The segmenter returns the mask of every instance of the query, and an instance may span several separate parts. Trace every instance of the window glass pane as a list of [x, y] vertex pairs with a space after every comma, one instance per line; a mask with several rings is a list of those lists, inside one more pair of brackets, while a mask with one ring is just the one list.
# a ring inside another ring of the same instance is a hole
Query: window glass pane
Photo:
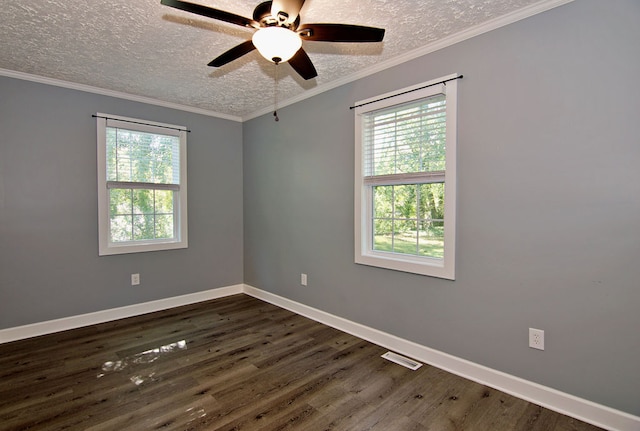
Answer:
[[418, 254], [424, 256], [441, 259], [444, 257], [444, 222], [441, 220], [423, 220], [421, 223], [421, 227], [418, 240], [419, 248]]
[[445, 190], [444, 183], [432, 183], [430, 184], [422, 184], [418, 185], [419, 201], [419, 217], [425, 219], [444, 219], [444, 192]]
[[174, 200], [174, 191], [168, 190], [155, 190], [155, 200], [154, 205], [156, 214], [173, 214]]
[[146, 189], [133, 189], [133, 214], [154, 214], [154, 191]]
[[401, 185], [393, 187], [394, 191], [394, 215], [399, 218], [407, 219], [416, 217], [416, 202], [417, 204], [416, 195], [416, 185]]
[[116, 215], [110, 217], [110, 225], [111, 241], [113, 242], [132, 241], [132, 215]]
[[172, 238], [174, 235], [174, 219], [173, 214], [167, 214], [165, 215], [157, 215], [155, 219], [155, 238]]
[[170, 238], [174, 237], [174, 214], [173, 210], [174, 206], [174, 192], [169, 190], [155, 190], [155, 211], [156, 215], [155, 224], [155, 234], [156, 238]]
[[135, 214], [133, 217], [133, 240], [149, 240], [154, 239], [154, 214]]
[[379, 251], [386, 251], [390, 252], [393, 251], [393, 239], [392, 235], [393, 227], [393, 223], [392, 219], [374, 219], [374, 228], [373, 249]]
[[375, 218], [391, 218], [393, 214], [393, 186], [377, 186], [373, 188], [373, 213]]
[[419, 205], [418, 209], [420, 214], [419, 233], [419, 254], [422, 255], [435, 258], [443, 258], [444, 252], [444, 183], [434, 183], [430, 184], [422, 184], [418, 186], [419, 196]]
[[109, 189], [110, 203], [110, 216], [131, 214], [132, 208], [132, 189]]
[[384, 251], [413, 255], [417, 255], [439, 259], [443, 258], [444, 250], [444, 183], [433, 183], [431, 184], [414, 184], [391, 186], [373, 186], [374, 205], [373, 218], [373, 250]]
[[388, 251], [393, 251], [393, 240], [392, 236], [393, 228], [393, 186], [378, 186], [373, 188], [373, 226], [373, 247], [375, 250]]
[[110, 192], [110, 212], [111, 242], [124, 241], [160, 239], [175, 238], [174, 223], [174, 190], [126, 189], [112, 188]]
[[394, 245], [393, 250], [394, 252], [412, 255], [417, 255], [417, 245], [416, 232], [414, 227], [416, 221], [400, 219], [395, 221], [394, 226]]

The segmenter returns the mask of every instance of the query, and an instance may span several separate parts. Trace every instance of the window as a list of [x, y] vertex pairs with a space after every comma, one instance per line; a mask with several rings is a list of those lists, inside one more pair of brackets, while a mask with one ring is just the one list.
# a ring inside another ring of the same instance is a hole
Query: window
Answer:
[[[394, 95], [384, 95], [375, 99], [357, 103], [356, 114], [355, 218], [355, 263], [455, 280], [455, 195], [457, 74], [442, 79], [401, 90]], [[438, 83], [452, 79], [446, 83]]]
[[97, 114], [98, 186], [99, 255], [105, 255], [187, 248], [187, 209], [186, 128], [103, 114]]

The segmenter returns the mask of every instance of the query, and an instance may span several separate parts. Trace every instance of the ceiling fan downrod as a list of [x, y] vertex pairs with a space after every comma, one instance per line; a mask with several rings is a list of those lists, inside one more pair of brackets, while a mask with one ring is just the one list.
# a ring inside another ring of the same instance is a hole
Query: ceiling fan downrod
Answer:
[[273, 114], [275, 122], [279, 122], [279, 118], [277, 112], [277, 105], [278, 101], [277, 97], [278, 87], [278, 66], [280, 62], [278, 58], [278, 62], [274, 57], [274, 110]]

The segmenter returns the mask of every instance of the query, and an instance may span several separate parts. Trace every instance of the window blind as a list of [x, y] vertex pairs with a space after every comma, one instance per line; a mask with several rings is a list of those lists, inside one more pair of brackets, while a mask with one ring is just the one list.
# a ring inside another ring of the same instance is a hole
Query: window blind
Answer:
[[443, 93], [426, 98], [363, 114], [364, 181], [368, 185], [444, 182], [446, 138], [446, 97]]
[[123, 188], [169, 190], [180, 190], [180, 137], [172, 134], [167, 134], [166, 130], [150, 131], [131, 130], [124, 127], [118, 127], [111, 124], [106, 127], [106, 142], [107, 159], [106, 170], [107, 188]]

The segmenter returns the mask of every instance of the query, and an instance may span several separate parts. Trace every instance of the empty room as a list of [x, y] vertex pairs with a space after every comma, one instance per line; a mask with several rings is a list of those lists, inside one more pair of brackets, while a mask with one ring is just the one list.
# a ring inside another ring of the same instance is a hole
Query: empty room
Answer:
[[640, 2], [636, 0], [344, 0], [139, 0], [24, 0], [0, 7], [0, 429], [5, 430], [474, 430], [640, 431], [640, 83]]

